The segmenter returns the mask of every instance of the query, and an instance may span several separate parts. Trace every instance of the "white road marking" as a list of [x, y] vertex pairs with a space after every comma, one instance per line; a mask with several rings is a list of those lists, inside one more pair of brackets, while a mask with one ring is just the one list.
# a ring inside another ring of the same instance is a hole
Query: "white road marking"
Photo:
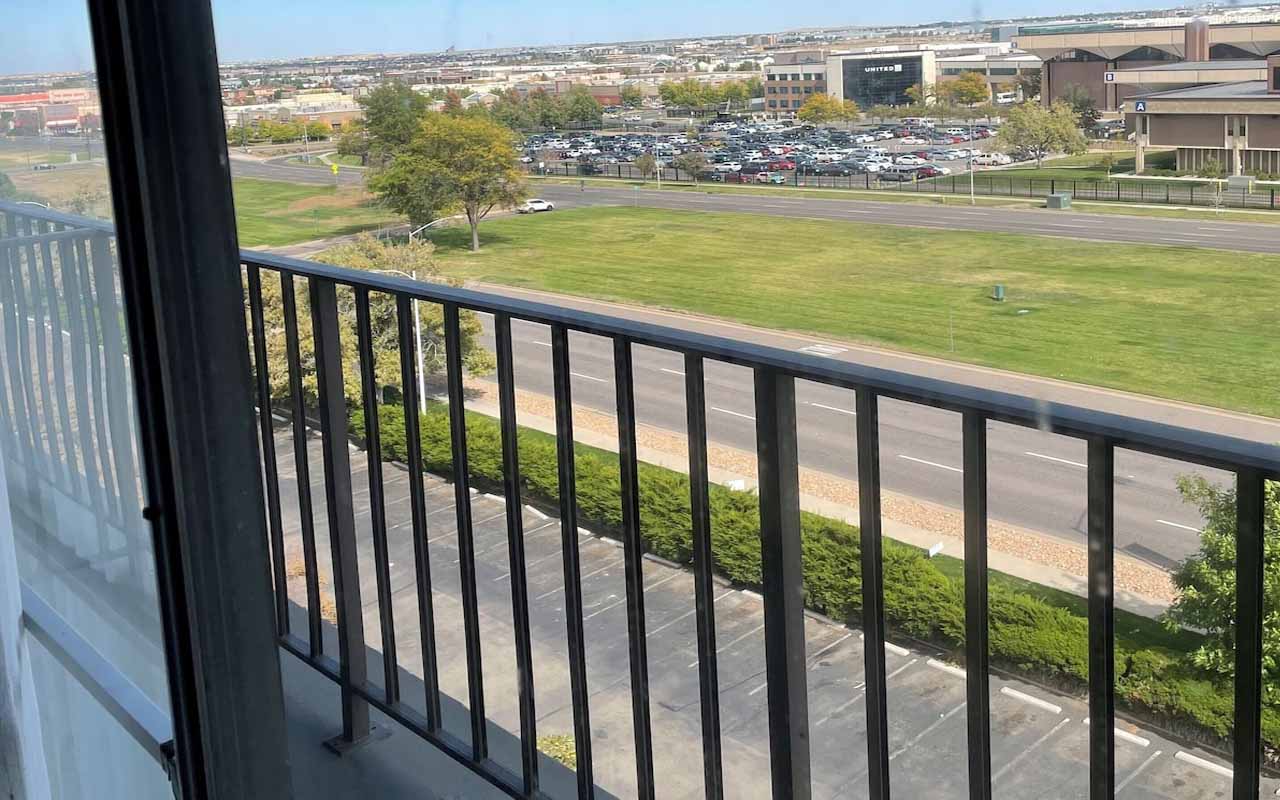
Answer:
[[[696, 613], [698, 609], [693, 609], [648, 632], [646, 638], [651, 637], [669, 628], [684, 619]], [[731, 588], [713, 599], [713, 605], [726, 596], [734, 592]]]
[[1195, 527], [1161, 519], [1157, 519], [1156, 522], [1164, 525], [1197, 533], [1201, 533], [1201, 529]]
[[926, 662], [927, 666], [962, 678], [967, 678], [966, 671], [962, 668], [933, 659], [928, 659]]
[[1157, 758], [1162, 754], [1162, 750], [1156, 750], [1141, 764], [1123, 780], [1114, 787], [1117, 794], [1151, 764]]
[[718, 407], [712, 406], [711, 410], [741, 418], [754, 421], [755, 417], [754, 416], [734, 411]]
[[[845, 634], [829, 645], [823, 648], [817, 653], [809, 657], [809, 664], [808, 669], [812, 669], [817, 663], [821, 656], [826, 653], [839, 644], [852, 636], [851, 632]], [[768, 683], [765, 681], [748, 692], [748, 696], [753, 696], [766, 688]]]
[[541, 520], [546, 520], [550, 518], [538, 509], [532, 506], [526, 504], [525, 509], [533, 516]]
[[[853, 687], [855, 689], [864, 689], [859, 694], [843, 703], [835, 708], [825, 716], [818, 720], [814, 725], [819, 726], [831, 720], [834, 716], [860, 700], [865, 696], [865, 682], [861, 682]], [[914, 658], [892, 672], [886, 675], [886, 682], [907, 669], [919, 660]]]
[[685, 373], [683, 371], [666, 368], [660, 368], [659, 371], [677, 376], [684, 377]]
[[572, 371], [571, 370], [570, 375], [576, 377], [600, 383], [608, 383], [608, 380]]
[[906, 656], [910, 654], [910, 651], [906, 648], [900, 646], [889, 642], [885, 642], [884, 647], [886, 650], [900, 656]]
[[1006, 686], [1003, 686], [1000, 691], [1004, 695], [1043, 709], [1049, 711], [1054, 714], [1061, 714], [1062, 708], [1059, 706], [1049, 702]]
[[814, 402], [806, 403], [813, 407], [822, 409], [851, 416], [856, 416], [856, 412], [846, 409], [831, 406]]
[[958, 473], [963, 473], [962, 469], [918, 458], [903, 454], [898, 454], [899, 458], [926, 465]]
[[1065, 718], [1029, 746], [1025, 748], [1015, 757], [1007, 763], [993, 775], [991, 780], [993, 784], [1001, 777], [1012, 769], [1038, 747], [1045, 742], [1068, 723], [1070, 722], [1070, 718]]
[[[716, 655], [721, 654], [747, 638], [762, 630], [765, 626], [762, 624], [741, 635], [730, 642], [716, 649]], [[696, 660], [687, 665], [689, 669], [698, 666], [698, 661]]]
[[552, 343], [538, 340], [529, 340], [529, 343], [539, 346], [550, 348], [552, 347]]
[[[1116, 727], [1113, 732], [1116, 737], [1144, 748], [1150, 746], [1150, 740], [1127, 731], [1120, 728]], [[1087, 717], [1082, 720], [1082, 724], [1086, 725], [1090, 725], [1090, 718]]]
[[940, 726], [948, 719], [955, 714], [965, 708], [966, 703], [961, 703], [944, 714], [937, 720], [912, 739], [908, 741], [895, 751], [889, 755], [890, 762], [907, 751]]
[[1080, 468], [1087, 469], [1087, 464], [1048, 455], [1038, 453], [1031, 451], [1024, 451], [1025, 455], [1050, 461], [1064, 464]]
[[1233, 778], [1233, 771], [1232, 769], [1208, 760], [1188, 753], [1184, 751], [1180, 751], [1175, 754], [1175, 759], [1200, 767], [1206, 770], [1228, 778]]

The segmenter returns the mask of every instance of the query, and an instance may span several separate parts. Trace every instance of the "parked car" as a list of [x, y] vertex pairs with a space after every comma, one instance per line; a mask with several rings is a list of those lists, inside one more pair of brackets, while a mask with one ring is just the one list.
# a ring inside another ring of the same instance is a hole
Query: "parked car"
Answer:
[[781, 171], [794, 170], [796, 166], [795, 162], [789, 159], [780, 159], [770, 163], [768, 166], [771, 171]]
[[911, 145], [925, 145], [929, 144], [929, 140], [916, 136], [910, 136], [902, 138], [901, 142], [902, 144]]
[[756, 174], [755, 179], [757, 183], [763, 183], [780, 185], [785, 184], [787, 180], [785, 176], [778, 172], [761, 172]]
[[516, 208], [518, 214], [524, 214], [553, 211], [555, 207], [553, 203], [542, 199], [530, 198]]
[[914, 155], [908, 154], [899, 156], [895, 159], [895, 163], [899, 165], [914, 166], [920, 166], [926, 163], [925, 159]]
[[922, 178], [931, 178], [942, 177], [950, 173], [950, 170], [944, 167], [938, 167], [930, 164], [926, 164], [917, 168], [917, 175]]
[[919, 174], [918, 168], [907, 165], [891, 165], [882, 169], [878, 174], [878, 178], [883, 181], [890, 182], [904, 182], [916, 180]]
[[993, 153], [982, 153], [973, 157], [973, 164], [980, 166], [1001, 166], [1013, 163], [1012, 159], [1008, 156], [1002, 153], [991, 152]]
[[49, 163], [45, 162], [43, 163], [38, 163], [32, 166], [33, 171], [47, 171], [56, 169], [56, 165]]

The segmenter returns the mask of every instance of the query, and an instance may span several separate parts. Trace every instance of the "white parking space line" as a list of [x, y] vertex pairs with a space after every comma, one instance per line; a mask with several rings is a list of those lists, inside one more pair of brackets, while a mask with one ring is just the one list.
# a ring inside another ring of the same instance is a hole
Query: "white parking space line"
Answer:
[[754, 416], [714, 406], [710, 406], [710, 410], [753, 421], [756, 420]]
[[1172, 527], [1197, 533], [1201, 533], [1201, 529], [1195, 527], [1174, 522], [1161, 519], [1156, 519], [1157, 523]]
[[572, 371], [571, 370], [570, 375], [576, 377], [600, 383], [608, 383], [608, 380]]
[[1230, 768], [1188, 753], [1184, 751], [1180, 751], [1175, 754], [1176, 759], [1228, 778], [1233, 778], [1233, 770]]
[[966, 703], [962, 702], [941, 716], [917, 735], [905, 743], [899, 748], [888, 756], [891, 761], [906, 752], [939, 727], [951, 717], [965, 708]]
[[[825, 647], [808, 659], [809, 662], [808, 669], [812, 669], [817, 663], [821, 656], [839, 644], [852, 636], [851, 632], [838, 638], [836, 641]], [[766, 680], [748, 692], [748, 696], [753, 696], [766, 688], [768, 683]]]
[[1006, 686], [999, 691], [1004, 695], [1043, 709], [1049, 711], [1054, 714], [1061, 714], [1062, 708], [1059, 706], [1049, 702]]
[[[682, 620], [696, 613], [698, 609], [694, 609], [676, 617], [668, 622], [663, 624], [646, 633], [646, 638], [652, 637], [676, 624]], [[713, 605], [725, 596], [734, 592], [731, 588], [713, 599]]]
[[992, 775], [991, 781], [993, 785], [1003, 776], [1010, 771], [1041, 745], [1047, 741], [1057, 732], [1070, 722], [1070, 718], [1065, 718], [1029, 746], [1024, 749], [1017, 755]]
[[831, 406], [814, 402], [810, 402], [806, 404], [814, 407], [850, 416], [856, 416], [856, 412], [846, 409]]
[[[719, 655], [749, 637], [762, 630], [765, 626], [762, 624], [743, 634], [728, 643], [716, 649], [716, 654]], [[698, 661], [696, 660], [688, 665], [688, 669], [698, 666]]]
[[1115, 791], [1117, 795], [1142, 772], [1162, 754], [1162, 750], [1156, 750], [1133, 771], [1115, 786]]
[[[815, 727], [822, 725], [847, 708], [862, 699], [865, 695], [865, 682], [860, 682], [853, 687], [856, 690], [862, 690], [856, 695], [833, 709], [826, 715], [814, 723]], [[911, 660], [886, 675], [886, 683], [916, 663], [919, 658], [912, 658]]]
[[553, 347], [551, 343], [538, 340], [529, 340], [529, 343], [535, 345], [549, 348]]
[[[623, 559], [618, 557], [618, 559], [608, 562], [603, 566], [589, 573], [581, 575], [579, 579], [581, 581], [607, 570], [621, 563]], [[541, 600], [559, 592], [563, 591], [563, 586], [559, 586], [539, 595], [534, 598], [536, 600]]]
[[678, 376], [683, 377], [686, 375], [683, 371], [666, 368], [658, 368], [661, 372]]
[[963, 469], [930, 461], [903, 454], [898, 454], [899, 458], [910, 461], [958, 473], [962, 473]]
[[967, 678], [966, 671], [962, 668], [933, 659], [928, 659], [926, 663], [928, 667], [962, 678]]
[[1035, 452], [1031, 451], [1024, 451], [1025, 455], [1041, 459], [1084, 469], [1088, 468], [1087, 464]]
[[[1150, 740], [1117, 727], [1113, 729], [1115, 737], [1121, 739], [1145, 748], [1150, 746]], [[1087, 717], [1082, 720], [1082, 724], [1086, 725], [1090, 725], [1090, 718]]]

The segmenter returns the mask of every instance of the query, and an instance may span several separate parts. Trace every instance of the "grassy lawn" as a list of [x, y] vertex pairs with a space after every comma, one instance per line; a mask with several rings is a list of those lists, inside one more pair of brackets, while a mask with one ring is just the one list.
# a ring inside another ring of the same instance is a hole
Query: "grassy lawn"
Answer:
[[[1033, 165], [995, 169], [980, 169], [977, 173], [978, 178], [1004, 179], [1013, 178], [1028, 180], [1106, 181], [1110, 179], [1107, 170], [1101, 163], [1106, 153], [1088, 153], [1080, 155], [1046, 160], [1039, 169]], [[1112, 152], [1116, 160], [1111, 171], [1112, 175], [1132, 172], [1135, 166], [1134, 152]], [[1148, 168], [1173, 168], [1174, 152], [1149, 153], [1145, 162]], [[1196, 181], [1179, 181], [1175, 185], [1189, 184], [1203, 185]], [[1136, 181], [1142, 178], [1124, 177], [1124, 181]], [[1160, 180], [1162, 186], [1168, 180]]]
[[[0, 169], [26, 168], [30, 166], [43, 163], [60, 164], [69, 163], [71, 154], [67, 152], [58, 150], [36, 150], [12, 151], [0, 151]], [[77, 155], [83, 159], [85, 153], [81, 152]]]
[[[442, 267], [460, 277], [701, 313], [766, 327], [809, 332], [1028, 373], [1280, 417], [1280, 341], [1280, 257], [1184, 247], [1121, 245], [1012, 234], [926, 230], [882, 225], [620, 207], [592, 208], [489, 221], [482, 230], [483, 252], [469, 255], [465, 229], [447, 229], [435, 233]], [[997, 304], [988, 298], [994, 284], [1005, 284], [1008, 302]], [[955, 351], [951, 352], [949, 331], [954, 329]]]
[[276, 246], [354, 233], [402, 221], [393, 212], [372, 204], [370, 197], [359, 189], [289, 183], [256, 179], [239, 178], [233, 181], [240, 243], [244, 247]]
[[363, 166], [361, 157], [357, 155], [343, 155], [336, 153], [332, 153], [325, 157], [329, 163], [334, 163], [343, 166], [353, 166], [358, 167]]

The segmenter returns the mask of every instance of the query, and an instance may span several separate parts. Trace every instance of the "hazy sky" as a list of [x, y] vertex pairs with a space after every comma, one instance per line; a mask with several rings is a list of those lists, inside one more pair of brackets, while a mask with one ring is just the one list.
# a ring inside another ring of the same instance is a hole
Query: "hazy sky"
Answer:
[[[811, 26], [886, 23], [1061, 14], [1164, 6], [1151, 0], [924, 0], [905, 5], [895, 3], [781, 4], [773, 0], [645, 0], [552, 0], [546, 3], [523, 0], [284, 0], [214, 0], [219, 56], [223, 61], [342, 53], [434, 51], [453, 46], [463, 49], [517, 45], [607, 41], [772, 31]], [[92, 68], [86, 10], [82, 0], [6, 0], [5, 22], [0, 34], [0, 75], [34, 71], [81, 70]]]

